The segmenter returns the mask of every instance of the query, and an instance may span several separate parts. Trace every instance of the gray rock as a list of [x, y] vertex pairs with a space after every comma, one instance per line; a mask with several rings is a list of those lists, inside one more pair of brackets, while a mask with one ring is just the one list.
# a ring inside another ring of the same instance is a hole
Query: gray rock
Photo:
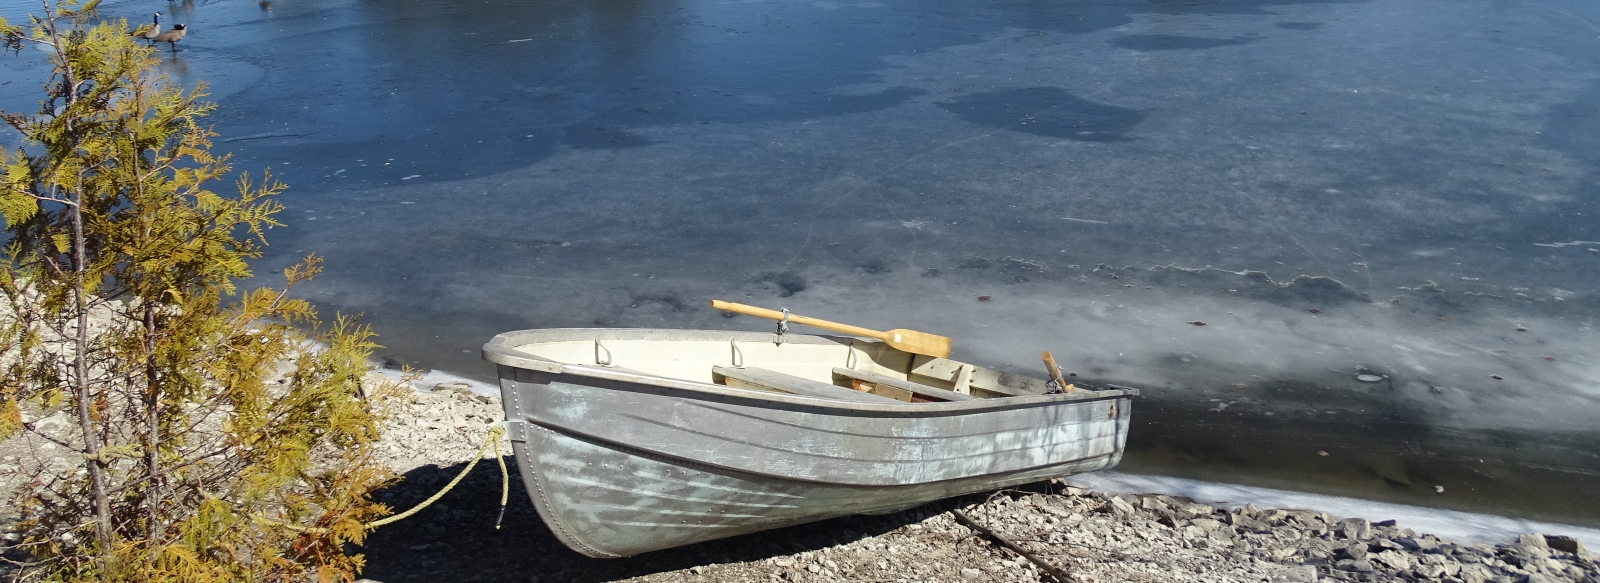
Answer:
[[1419, 565], [1414, 568], [1413, 572], [1426, 579], [1435, 580], [1439, 579], [1445, 576], [1446, 568], [1442, 565]]
[[1438, 542], [1427, 537], [1420, 538], [1406, 537], [1402, 537], [1393, 542], [1408, 551], [1421, 552], [1426, 552], [1437, 549], [1439, 546]]
[[1582, 555], [1587, 554], [1586, 549], [1579, 540], [1573, 537], [1561, 535], [1543, 535], [1543, 538], [1549, 548], [1569, 553], [1575, 555]]
[[1496, 576], [1494, 570], [1485, 565], [1477, 563], [1463, 565], [1458, 577], [1466, 583], [1482, 583]]
[[1169, 507], [1157, 497], [1153, 496], [1140, 497], [1139, 503], [1139, 507], [1146, 511], [1157, 512], [1168, 511]]
[[1446, 560], [1448, 561], [1441, 564], [1444, 569], [1444, 575], [1450, 577], [1457, 577], [1461, 572], [1463, 567], [1461, 563]]
[[1274, 583], [1316, 583], [1318, 580], [1318, 573], [1315, 567], [1310, 565], [1302, 565], [1293, 567], [1277, 576], [1273, 579]]
[[1365, 540], [1372, 537], [1372, 531], [1371, 524], [1366, 519], [1358, 518], [1349, 518], [1339, 522], [1337, 532], [1344, 538], [1352, 540]]
[[1251, 533], [1264, 534], [1273, 532], [1273, 527], [1267, 523], [1256, 519], [1245, 517], [1235, 517], [1234, 525], [1242, 533]]
[[1046, 500], [1036, 505], [1039, 509], [1049, 514], [1062, 518], [1070, 518], [1075, 514], [1071, 509], [1054, 500]]
[[[1374, 539], [1369, 545], [1369, 547], [1377, 550], [1401, 550], [1406, 549], [1402, 545], [1390, 539], [1380, 537]], [[1400, 537], [1404, 539], [1409, 537]]]
[[1288, 518], [1293, 520], [1301, 525], [1309, 527], [1323, 524], [1320, 513], [1303, 510], [1293, 510], [1288, 512]]
[[1545, 536], [1538, 534], [1525, 534], [1520, 536], [1517, 545], [1528, 548], [1537, 549], [1549, 549]]
[[1320, 558], [1332, 557], [1339, 548], [1336, 544], [1331, 541], [1316, 539], [1302, 541], [1302, 547], [1308, 556]]
[[1540, 564], [1550, 556], [1551, 550], [1547, 547], [1517, 544], [1519, 545], [1509, 545], [1502, 548], [1497, 556], [1501, 560], [1509, 564], [1521, 567], [1527, 564]]
[[1129, 516], [1136, 513], [1136, 508], [1122, 496], [1112, 497], [1108, 505], [1111, 512], [1120, 516]]
[[1197, 517], [1208, 517], [1215, 513], [1215, 508], [1209, 505], [1192, 503], [1190, 504], [1184, 504], [1174, 508], [1185, 514]]
[[1345, 571], [1363, 573], [1369, 573], [1374, 571], [1373, 567], [1367, 560], [1345, 559], [1335, 562], [1334, 568]]
[[1405, 572], [1410, 570], [1413, 565], [1411, 555], [1400, 551], [1390, 550], [1386, 550], [1375, 554], [1369, 555], [1369, 560], [1376, 564], [1381, 565], [1392, 571], [1399, 572]]
[[1349, 559], [1360, 560], [1366, 559], [1368, 552], [1368, 547], [1364, 544], [1353, 544], [1343, 548], [1341, 555]]

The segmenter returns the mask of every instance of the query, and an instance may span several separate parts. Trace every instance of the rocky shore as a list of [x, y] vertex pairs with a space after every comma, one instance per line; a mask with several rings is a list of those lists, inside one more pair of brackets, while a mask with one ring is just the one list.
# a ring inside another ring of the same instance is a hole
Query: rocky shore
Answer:
[[[1078, 582], [1179, 582], [1434, 581], [1472, 583], [1600, 582], [1596, 558], [1573, 538], [1532, 534], [1496, 545], [1452, 542], [1396, 524], [1294, 509], [1223, 508], [1192, 500], [1158, 495], [1108, 496], [1055, 483], [949, 500], [886, 516], [848, 517], [615, 560], [593, 560], [565, 549], [541, 524], [515, 475], [502, 529], [495, 530], [501, 477], [493, 464], [480, 464], [460, 487], [419, 515], [377, 531], [366, 544], [368, 582], [455, 581], [580, 582], [624, 580], [655, 583], [850, 581], [894, 582], [955, 581], [1030, 582], [1053, 579], [1046, 570], [956, 519], [956, 511]], [[470, 393], [464, 385], [442, 385], [407, 395], [381, 449], [389, 465], [407, 478], [380, 495], [399, 510], [428, 497], [458, 472], [483, 442], [488, 424], [501, 418], [495, 399]]]

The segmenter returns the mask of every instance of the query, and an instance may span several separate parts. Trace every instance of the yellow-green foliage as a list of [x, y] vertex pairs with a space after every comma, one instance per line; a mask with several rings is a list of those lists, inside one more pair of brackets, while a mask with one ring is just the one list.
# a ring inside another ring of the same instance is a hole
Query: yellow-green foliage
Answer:
[[[59, 581], [226, 581], [353, 580], [362, 557], [346, 555], [345, 544], [363, 541], [366, 522], [389, 512], [367, 495], [392, 477], [371, 458], [382, 417], [360, 386], [373, 345], [371, 330], [344, 318], [320, 324], [310, 305], [286, 292], [319, 271], [315, 257], [285, 271], [285, 288], [237, 291], [234, 281], [250, 276], [248, 262], [259, 256], [280, 205], [272, 198], [285, 187], [266, 175], [257, 183], [241, 177], [236, 197], [219, 195], [206, 188], [229, 171], [227, 158], [210, 153], [212, 131], [200, 121], [214, 106], [203, 101], [203, 86], [187, 92], [158, 76], [152, 51], [131, 40], [125, 22], [95, 22], [92, 5], [62, 5], [24, 29], [0, 20], [6, 48], [44, 47], [55, 67], [38, 114], [0, 114], [24, 138], [21, 149], [0, 153], [0, 208], [8, 242], [0, 272], [0, 293], [12, 312], [0, 318], [0, 439], [26, 431], [81, 452], [82, 471], [46, 477], [21, 500], [23, 546], [39, 563], [32, 576]], [[26, 408], [68, 412], [78, 425], [69, 435], [49, 435], [22, 420]]]

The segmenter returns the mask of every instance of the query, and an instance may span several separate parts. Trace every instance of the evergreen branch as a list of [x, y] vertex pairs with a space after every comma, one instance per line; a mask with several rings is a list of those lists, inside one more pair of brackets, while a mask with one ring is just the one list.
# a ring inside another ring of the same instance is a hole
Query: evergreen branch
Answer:
[[56, 438], [37, 429], [33, 423], [23, 422], [22, 427], [30, 433], [76, 453], [83, 453], [82, 449], [65, 441]]

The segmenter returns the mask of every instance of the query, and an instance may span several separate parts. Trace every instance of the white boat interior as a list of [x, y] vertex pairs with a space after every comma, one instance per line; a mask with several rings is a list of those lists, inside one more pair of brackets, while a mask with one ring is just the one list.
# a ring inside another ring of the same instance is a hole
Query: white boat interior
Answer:
[[[638, 375], [768, 393], [782, 393], [826, 399], [865, 402], [931, 403], [1042, 395], [1054, 390], [1045, 380], [1007, 373], [952, 360], [902, 352], [876, 340], [849, 337], [680, 330], [619, 330], [609, 334], [591, 329], [543, 330], [536, 337], [510, 338], [502, 346], [512, 353], [561, 365], [602, 368]], [[1065, 392], [1091, 392], [1069, 386]]]

